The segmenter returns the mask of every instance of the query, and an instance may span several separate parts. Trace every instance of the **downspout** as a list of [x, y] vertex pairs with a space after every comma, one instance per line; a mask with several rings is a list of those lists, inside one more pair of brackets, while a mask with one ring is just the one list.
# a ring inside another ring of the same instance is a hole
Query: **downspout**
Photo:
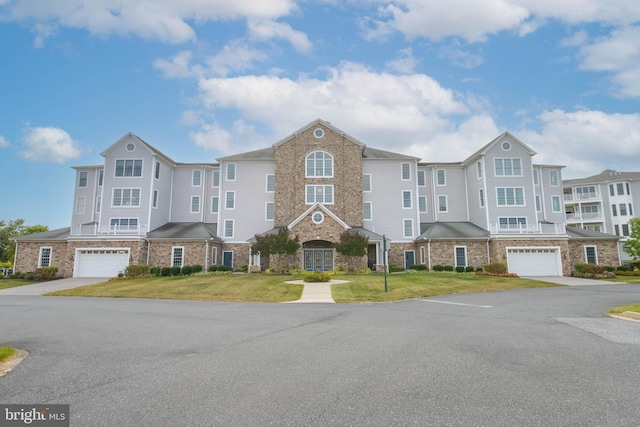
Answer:
[[204, 209], [205, 204], [206, 176], [206, 170], [204, 166], [203, 166], [201, 170], [202, 170], [202, 177], [201, 181], [202, 187], [202, 191], [200, 207], [201, 213], [201, 217], [200, 222], [204, 223], [205, 221], [205, 207]]
[[490, 246], [490, 239], [487, 239], [486, 245], [487, 249], [487, 258], [488, 264], [491, 264]]
[[[18, 251], [18, 244], [19, 244], [17, 240], [14, 240], [16, 244], [15, 249], [14, 255], [13, 272], [14, 274], [16, 271], [17, 259]], [[620, 257], [619, 258], [620, 260]]]
[[[209, 263], [209, 256], [210, 248], [209, 243], [210, 239], [208, 239], [204, 242], [206, 243], [205, 248], [206, 248], [205, 259], [205, 268], [208, 269]], [[205, 271], [207, 271], [206, 269]]]
[[432, 268], [431, 251], [431, 239], [428, 239], [428, 251], [427, 249], [428, 255], [428, 269], [431, 270]]

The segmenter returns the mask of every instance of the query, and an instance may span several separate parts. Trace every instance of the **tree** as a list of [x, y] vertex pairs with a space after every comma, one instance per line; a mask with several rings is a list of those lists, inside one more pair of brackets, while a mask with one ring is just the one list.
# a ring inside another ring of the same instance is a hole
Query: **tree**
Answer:
[[637, 218], [632, 218], [629, 222], [630, 230], [630, 234], [628, 240], [624, 242], [624, 250], [635, 260], [640, 259], [640, 217], [635, 217]]
[[274, 265], [272, 268], [277, 271], [280, 271], [282, 267], [281, 264], [282, 258], [287, 258], [296, 253], [300, 246], [299, 241], [297, 236], [292, 239], [289, 236], [289, 230], [287, 227], [279, 228], [278, 233], [265, 235], [255, 235], [256, 242], [251, 247], [251, 253], [254, 255], [258, 253], [265, 257], [269, 257], [269, 261], [274, 260]]
[[48, 231], [48, 227], [42, 225], [24, 226], [24, 219], [17, 219], [8, 221], [0, 220], [0, 262], [13, 262], [15, 253], [15, 243], [12, 239], [22, 236], [41, 232]]
[[[368, 239], [369, 238], [359, 233], [348, 230], [341, 234], [339, 242], [334, 245], [336, 251], [353, 261], [358, 258], [362, 258], [367, 253]], [[347, 269], [348, 271], [348, 264]]]

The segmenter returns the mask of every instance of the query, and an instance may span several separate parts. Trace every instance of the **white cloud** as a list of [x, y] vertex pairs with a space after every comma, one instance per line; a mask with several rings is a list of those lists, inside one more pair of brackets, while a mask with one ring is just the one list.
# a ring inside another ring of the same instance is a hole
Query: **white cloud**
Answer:
[[76, 142], [72, 139], [68, 133], [61, 129], [53, 127], [37, 127], [28, 129], [22, 140], [25, 149], [18, 154], [28, 161], [62, 163], [76, 159], [82, 154]]
[[563, 173], [566, 178], [581, 177], [592, 175], [609, 168], [625, 171], [637, 171], [637, 160], [640, 156], [640, 114], [608, 114], [604, 112], [588, 110], [571, 112], [561, 110], [545, 111], [537, 119], [540, 130], [522, 130], [515, 133], [540, 154], [535, 159], [536, 163], [561, 164], [568, 166]]
[[159, 59], [154, 61], [154, 67], [162, 71], [165, 77], [172, 78], [184, 78], [196, 76], [196, 72], [191, 68], [191, 59], [193, 55], [191, 51], [182, 51], [172, 57], [171, 60]]
[[[371, 146], [398, 152], [415, 154], [420, 157], [433, 154], [439, 161], [460, 160], [478, 148], [478, 136], [482, 137], [480, 143], [484, 144], [497, 135], [497, 127], [483, 109], [487, 106], [473, 97], [468, 99], [441, 86], [429, 76], [418, 74], [398, 76], [386, 73], [377, 73], [359, 64], [345, 62], [338, 67], [328, 69], [326, 80], [301, 77], [296, 80], [271, 76], [245, 76], [233, 78], [213, 78], [199, 80], [204, 106], [212, 112], [236, 111], [243, 120], [264, 125], [266, 129], [262, 143], [271, 144], [316, 118], [327, 120]], [[222, 145], [215, 143], [211, 146], [226, 152], [241, 152], [248, 148], [244, 141], [238, 145]], [[448, 146], [442, 143], [456, 140], [456, 145]], [[199, 144], [204, 144], [202, 135], [197, 133]], [[234, 129], [228, 132], [235, 137], [239, 133]], [[251, 148], [265, 147], [251, 143]]]
[[203, 124], [201, 127], [201, 131], [196, 132], [192, 132], [188, 135], [196, 144], [198, 146], [204, 149], [204, 151], [216, 151], [224, 153], [229, 153], [232, 145], [232, 135], [228, 131], [221, 127], [218, 123], [215, 122], [211, 124]]
[[413, 73], [415, 68], [418, 64], [418, 60], [414, 57], [411, 48], [406, 48], [399, 51], [396, 59], [393, 60], [386, 63], [386, 68], [401, 74], [408, 74]]
[[0, 148], [4, 148], [9, 146], [10, 144], [11, 143], [7, 140], [1, 135], [0, 136]]
[[529, 11], [525, 8], [506, 0], [488, 0], [480, 2], [473, 0], [428, 1], [414, 0], [399, 0], [389, 4], [381, 5], [379, 9], [379, 18], [373, 22], [374, 27], [372, 31], [374, 35], [387, 35], [391, 29], [401, 32], [410, 38], [425, 37], [436, 40], [449, 36], [459, 36], [471, 42], [485, 41], [487, 35], [510, 29], [514, 29], [521, 25], [529, 16]]
[[215, 55], [210, 57], [206, 61], [207, 65], [207, 69], [212, 75], [219, 76], [226, 76], [232, 72], [246, 71], [253, 68], [255, 62], [263, 62], [268, 60], [269, 56], [264, 52], [253, 48], [242, 41], [230, 41], [221, 51]]
[[640, 97], [640, 43], [640, 26], [632, 26], [613, 31], [609, 37], [598, 39], [592, 43], [583, 45], [579, 52], [581, 60], [580, 68], [585, 70], [600, 71], [611, 73], [610, 79], [616, 89], [618, 97]]
[[306, 53], [310, 52], [313, 46], [306, 34], [292, 29], [290, 25], [284, 23], [276, 22], [269, 20], [249, 20], [249, 31], [251, 38], [259, 40], [270, 40], [276, 38], [287, 40], [293, 46], [295, 50], [302, 53]]
[[262, 0], [258, 2], [251, 0], [187, 0], [175, 1], [153, 0], [142, 1], [119, 0], [59, 0], [55, 1], [25, 0], [19, 0], [8, 3], [6, 17], [11, 20], [24, 21], [46, 22], [53, 25], [84, 29], [95, 35], [108, 36], [113, 34], [122, 35], [133, 35], [146, 39], [153, 39], [168, 43], [182, 43], [196, 38], [196, 33], [188, 21], [200, 22], [244, 18], [274, 19], [287, 15], [296, 7], [295, 0]]

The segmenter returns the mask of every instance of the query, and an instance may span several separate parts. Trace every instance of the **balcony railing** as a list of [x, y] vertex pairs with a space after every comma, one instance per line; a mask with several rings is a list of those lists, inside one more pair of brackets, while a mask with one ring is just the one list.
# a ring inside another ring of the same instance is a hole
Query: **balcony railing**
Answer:
[[79, 224], [71, 227], [70, 235], [73, 236], [141, 236], [146, 235], [147, 231], [145, 226], [123, 226], [91, 224]]
[[594, 222], [599, 221], [604, 221], [604, 214], [597, 212], [599, 213], [568, 213], [565, 220], [573, 222], [588, 221]]
[[566, 234], [566, 225], [564, 224], [553, 223], [549, 224], [545, 223], [539, 223], [535, 225], [522, 224], [512, 225], [502, 225], [498, 224], [490, 224], [490, 234], [536, 234], [559, 235]]
[[586, 193], [564, 194], [564, 202], [569, 202], [590, 201], [601, 200], [601, 196], [599, 192], [594, 193]]

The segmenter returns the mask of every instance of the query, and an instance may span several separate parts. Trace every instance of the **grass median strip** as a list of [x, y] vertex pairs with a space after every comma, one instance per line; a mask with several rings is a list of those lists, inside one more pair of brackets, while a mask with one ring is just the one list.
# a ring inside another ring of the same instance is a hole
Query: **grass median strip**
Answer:
[[[283, 283], [300, 277], [259, 274], [234, 274], [232, 275], [198, 275], [125, 280], [117, 280], [55, 292], [47, 295], [126, 298], [142, 298], [254, 302], [283, 302], [298, 300], [302, 294], [303, 286]], [[383, 302], [448, 294], [480, 292], [525, 288], [559, 286], [555, 284], [520, 278], [507, 278], [476, 275], [472, 273], [444, 273], [428, 272], [413, 274], [401, 273], [388, 276], [388, 293], [384, 293], [384, 276], [379, 274], [334, 276], [338, 279], [350, 282], [332, 286], [333, 299], [337, 302]]]
[[0, 282], [0, 290], [5, 289], [22, 286], [29, 285], [34, 283], [36, 282], [19, 279], [1, 279]]
[[14, 348], [6, 346], [2, 346], [4, 347], [0, 347], [0, 362], [3, 362], [8, 359], [12, 357], [16, 354], [16, 350]]

